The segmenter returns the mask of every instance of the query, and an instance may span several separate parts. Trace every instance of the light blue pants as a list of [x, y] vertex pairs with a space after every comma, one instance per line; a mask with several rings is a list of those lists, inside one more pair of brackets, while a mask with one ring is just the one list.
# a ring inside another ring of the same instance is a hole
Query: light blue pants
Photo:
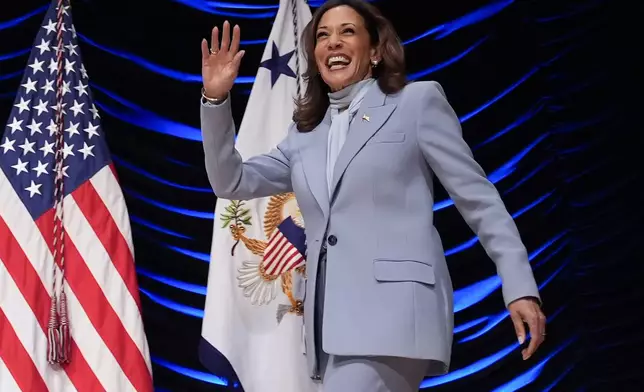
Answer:
[[323, 252], [318, 265], [316, 303], [316, 323], [315, 327], [316, 341], [316, 354], [322, 380], [322, 392], [417, 392], [428, 368], [429, 361], [413, 359], [390, 357], [353, 357], [329, 355], [321, 351], [322, 343], [321, 338], [322, 332], [324, 297], [324, 291], [326, 284], [326, 252]]
[[322, 392], [417, 392], [424, 377], [427, 366], [427, 361], [411, 359], [387, 357], [348, 357], [323, 355], [322, 366]]

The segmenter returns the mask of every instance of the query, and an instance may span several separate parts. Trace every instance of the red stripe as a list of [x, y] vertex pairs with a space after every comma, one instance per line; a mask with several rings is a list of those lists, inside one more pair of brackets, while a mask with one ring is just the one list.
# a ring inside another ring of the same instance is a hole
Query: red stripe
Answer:
[[100, 287], [74, 244], [72, 239], [68, 238], [65, 244], [65, 259], [66, 266], [65, 273], [67, 282], [76, 295], [88, 318], [111, 352], [121, 368], [136, 390], [143, 392], [153, 391], [151, 376], [148, 370], [146, 363], [142, 354], [123, 325], [119, 317], [104, 295]]
[[20, 390], [34, 392], [48, 392], [48, 389], [43, 379], [29, 355], [20, 341], [14, 330], [2, 309], [0, 307], [0, 357], [13, 377]]
[[100, 241], [103, 245], [118, 272], [139, 309], [139, 313], [142, 313], [140, 302], [137, 278], [135, 268], [134, 260], [127, 242], [120, 231], [113, 217], [94, 187], [90, 181], [87, 181], [74, 191], [72, 195], [82, 213], [86, 218]]
[[[0, 254], [0, 258], [34, 314], [42, 330], [46, 334], [50, 302], [50, 296], [38, 274], [9, 229], [4, 220], [0, 215]], [[73, 384], [79, 392], [105, 391], [79, 350], [76, 342], [72, 338], [71, 343], [71, 362], [64, 369]], [[41, 217], [41, 222], [53, 222], [53, 208]]]

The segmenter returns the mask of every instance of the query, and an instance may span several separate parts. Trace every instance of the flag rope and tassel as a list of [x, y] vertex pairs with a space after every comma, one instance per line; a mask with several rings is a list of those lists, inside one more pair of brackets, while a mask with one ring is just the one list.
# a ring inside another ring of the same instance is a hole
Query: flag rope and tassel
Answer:
[[[65, 0], [57, 0], [56, 40], [57, 46], [56, 111], [55, 168], [53, 244], [53, 256], [54, 260], [50, 316], [48, 327], [48, 341], [47, 358], [50, 364], [61, 364], [70, 362], [71, 338], [66, 297], [64, 288], [65, 274], [64, 244], [65, 234], [63, 215], [64, 211], [63, 205], [64, 199], [64, 170], [63, 166], [64, 160], [63, 150], [64, 142], [63, 84], [64, 72], [64, 48], [63, 44]], [[57, 278], [60, 278], [60, 294], [57, 296]], [[60, 274], [57, 274], [56, 264], [59, 266]]]
[[296, 89], [297, 99], [301, 99], [301, 85], [300, 64], [299, 49], [298, 51], [299, 43], [299, 38], [297, 7], [297, 0], [292, 0], [293, 27], [294, 35], [294, 52], [296, 63], [296, 71], [295, 69], [296, 77]]

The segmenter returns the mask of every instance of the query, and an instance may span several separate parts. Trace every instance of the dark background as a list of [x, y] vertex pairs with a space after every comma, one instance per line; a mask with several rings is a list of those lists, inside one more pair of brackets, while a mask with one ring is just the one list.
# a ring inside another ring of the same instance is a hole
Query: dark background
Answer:
[[[504, 309], [499, 289], [477, 299], [484, 289], [476, 283], [494, 275], [495, 268], [478, 242], [447, 256], [456, 291], [458, 304], [472, 303], [457, 313], [452, 372], [431, 389], [442, 391], [541, 390], [576, 391], [644, 391], [642, 316], [643, 283], [642, 230], [642, 127], [638, 121], [642, 108], [638, 61], [641, 7], [637, 2], [580, 0], [501, 1], [461, 0], [452, 2], [381, 0], [374, 2], [392, 20], [404, 42], [442, 25], [442, 29], [405, 45], [409, 76], [439, 81], [463, 122], [464, 136], [513, 213], [531, 257], [548, 318], [548, 338], [537, 354], [527, 362], [521, 361], [519, 349], [497, 354], [517, 341], [509, 318], [493, 324]], [[165, 131], [199, 126], [200, 40], [226, 18], [241, 25], [243, 40], [261, 40], [247, 45], [240, 75], [254, 77], [274, 18], [225, 17], [220, 11], [242, 14], [272, 13], [277, 9], [195, 8], [206, 3], [200, 0], [75, 0], [72, 9], [81, 50], [132, 217], [145, 324], [154, 362], [155, 386], [164, 391], [213, 391], [231, 388], [211, 384], [197, 356], [202, 320], [191, 309], [203, 310], [213, 219], [195, 217], [194, 211], [213, 212], [216, 200], [206, 180], [201, 143]], [[0, 119], [7, 120], [28, 54], [43, 17], [48, 0], [5, 1], [0, 12]], [[435, 213], [446, 251], [472, 239], [472, 233], [452, 205]], [[233, 91], [235, 119], [239, 124], [251, 84], [238, 84]], [[16, 19], [41, 7], [41, 12], [22, 21]], [[253, 1], [254, 5], [277, 5], [277, 0]], [[460, 340], [484, 330], [477, 339]], [[182, 282], [200, 286], [193, 290]]]

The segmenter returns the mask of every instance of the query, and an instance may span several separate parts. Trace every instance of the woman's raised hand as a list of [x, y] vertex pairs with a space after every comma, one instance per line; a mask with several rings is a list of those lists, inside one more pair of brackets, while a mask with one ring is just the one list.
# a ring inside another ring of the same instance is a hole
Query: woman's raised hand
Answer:
[[202, 75], [204, 91], [208, 97], [218, 99], [225, 99], [228, 93], [231, 89], [237, 77], [241, 60], [245, 52], [244, 50], [239, 51], [240, 39], [240, 29], [238, 25], [234, 25], [232, 36], [232, 43], [230, 36], [230, 25], [228, 21], [224, 21], [221, 45], [219, 41], [219, 30], [216, 26], [212, 31], [211, 46], [209, 49], [207, 40], [203, 39], [201, 44], [202, 58]]

